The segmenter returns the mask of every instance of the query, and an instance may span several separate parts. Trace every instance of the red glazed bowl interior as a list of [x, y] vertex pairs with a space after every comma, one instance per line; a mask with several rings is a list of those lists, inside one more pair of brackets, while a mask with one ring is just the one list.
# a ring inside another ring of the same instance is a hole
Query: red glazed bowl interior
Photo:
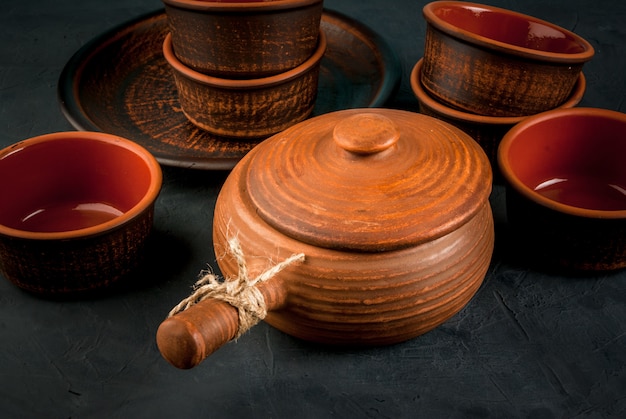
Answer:
[[626, 218], [626, 166], [623, 161], [626, 154], [626, 114], [608, 110], [589, 108], [574, 108], [549, 111], [528, 118], [513, 128], [504, 136], [498, 151], [498, 162], [503, 175], [518, 192], [535, 202], [558, 211], [574, 215], [604, 218]]
[[139, 214], [154, 202], [160, 190], [162, 175], [159, 165], [149, 152], [137, 144], [115, 136], [100, 133], [66, 132], [43, 135], [20, 142], [0, 151], [0, 196], [7, 197], [0, 208], [0, 234], [23, 238], [46, 239], [62, 239], [97, 234], [121, 225]]
[[594, 53], [593, 48], [587, 41], [573, 33], [548, 22], [530, 16], [504, 9], [475, 3], [448, 1], [439, 1], [425, 5], [424, 12], [427, 19], [439, 29], [474, 43], [482, 44], [491, 48], [510, 50], [528, 54], [545, 53], [540, 55], [545, 59], [552, 55], [556, 58], [565, 58], [573, 60], [587, 61]]

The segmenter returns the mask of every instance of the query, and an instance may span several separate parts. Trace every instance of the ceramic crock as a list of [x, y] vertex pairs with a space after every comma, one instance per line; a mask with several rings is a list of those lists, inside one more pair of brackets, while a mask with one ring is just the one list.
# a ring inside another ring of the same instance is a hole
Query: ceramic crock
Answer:
[[0, 150], [0, 195], [3, 199], [0, 209], [0, 274], [22, 289], [44, 297], [82, 297], [100, 292], [112, 285], [129, 281], [133, 273], [146, 258], [149, 239], [153, 226], [155, 204], [162, 186], [162, 173], [158, 162], [146, 149], [130, 140], [102, 132], [72, 131], [49, 133], [26, 139]]
[[572, 32], [546, 21], [506, 9], [463, 1], [434, 1], [423, 7], [423, 16], [427, 23], [425, 39], [422, 78], [423, 87], [432, 96], [451, 107], [473, 114], [497, 117], [512, 117], [527, 116], [559, 107], [569, 98], [585, 63], [589, 62], [595, 54], [593, 46], [583, 38]]
[[173, 48], [178, 59], [185, 65], [197, 72], [221, 78], [244, 79], [253, 79], [267, 77], [288, 71], [304, 63], [316, 51], [323, 8], [323, 0], [221, 1], [193, 0], [163, 0], [172, 39]]
[[276, 75], [253, 79], [228, 79], [210, 76], [197, 72], [181, 63], [174, 54], [171, 35], [166, 36], [163, 45], [163, 54], [172, 70], [181, 108], [187, 119], [198, 127], [213, 134], [227, 138], [246, 139], [266, 138], [307, 118], [313, 111], [317, 99], [320, 68], [327, 46], [327, 40], [324, 32], [320, 31], [318, 46], [314, 54], [297, 67]]
[[626, 167], [623, 162], [626, 151], [626, 114], [607, 109], [582, 107], [549, 111], [528, 118], [511, 129], [504, 137], [498, 150], [498, 163], [505, 181], [507, 218], [510, 227], [512, 252], [525, 264], [537, 269], [575, 274], [579, 272], [602, 272], [626, 268]]
[[[218, 197], [214, 214], [213, 237], [219, 268], [226, 279], [239, 276], [242, 266], [228, 251], [231, 238], [239, 240], [248, 275], [253, 278], [294, 254], [303, 254], [304, 261], [285, 268], [269, 280], [257, 285], [269, 309], [265, 321], [283, 332], [302, 339], [325, 344], [359, 346], [391, 344], [413, 338], [436, 327], [460, 311], [478, 291], [490, 263], [494, 242], [493, 217], [488, 199], [493, 182], [489, 160], [479, 145], [461, 130], [435, 118], [406, 111], [386, 109], [352, 109], [325, 114], [300, 123], [260, 143], [239, 162], [228, 177]], [[160, 327], [159, 347], [165, 358], [178, 367], [191, 367], [236, 334], [237, 311], [225, 303], [206, 300], [166, 320]]]

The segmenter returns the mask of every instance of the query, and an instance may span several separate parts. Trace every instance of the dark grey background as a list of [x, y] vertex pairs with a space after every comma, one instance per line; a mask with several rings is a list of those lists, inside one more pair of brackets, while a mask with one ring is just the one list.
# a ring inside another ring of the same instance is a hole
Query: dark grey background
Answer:
[[[430, 333], [398, 345], [360, 350], [336, 350], [299, 341], [263, 324], [218, 351], [196, 369], [179, 371], [162, 359], [155, 345], [155, 331], [171, 307], [187, 295], [199, 272], [209, 264], [216, 267], [211, 238], [212, 215], [216, 194], [227, 173], [164, 168], [164, 186], [157, 205], [151, 265], [144, 267], [131, 286], [97, 298], [70, 302], [48, 301], [24, 293], [2, 278], [0, 282], [0, 416], [6, 418], [100, 418], [299, 417], [304, 418], [343, 417], [519, 417], [523, 418], [624, 417], [626, 413], [626, 272], [576, 278], [529, 270], [515, 257], [506, 233], [502, 186], [496, 185], [492, 198], [497, 225], [496, 253], [483, 286], [464, 310]], [[122, 22], [162, 7], [160, 0], [34, 0], [4, 2], [0, 19], [0, 147], [35, 135], [73, 129], [61, 114], [56, 95], [57, 81], [62, 68], [76, 50], [94, 37]], [[623, 111], [626, 88], [626, 3], [612, 0], [495, 1], [489, 3], [547, 19], [588, 39], [597, 51], [593, 61], [583, 68], [589, 84], [582, 105]], [[392, 45], [402, 62], [403, 76], [400, 92], [386, 106], [412, 110], [418, 109], [407, 80], [411, 67], [422, 56], [425, 26], [421, 13], [424, 1], [394, 0], [326, 0], [326, 7], [343, 12], [373, 28]]]

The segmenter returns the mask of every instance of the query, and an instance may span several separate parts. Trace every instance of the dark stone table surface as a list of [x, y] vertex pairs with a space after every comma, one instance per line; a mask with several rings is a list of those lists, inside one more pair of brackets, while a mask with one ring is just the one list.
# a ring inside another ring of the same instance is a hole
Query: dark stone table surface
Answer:
[[[462, 311], [429, 333], [403, 343], [385, 347], [343, 350], [314, 345], [290, 337], [261, 322], [237, 341], [224, 346], [193, 370], [177, 370], [162, 358], [155, 344], [156, 329], [172, 307], [188, 294], [200, 271], [208, 265], [216, 267], [211, 238], [212, 214], [217, 193], [228, 173], [164, 167], [164, 186], [156, 206], [154, 240], [149, 262], [129, 285], [100, 296], [72, 301], [52, 301], [27, 294], [2, 278], [0, 282], [0, 417], [7, 418], [258, 418], [358, 418], [443, 417], [548, 418], [626, 417], [626, 272], [575, 276], [531, 270], [516, 258], [503, 235], [506, 230], [503, 187], [496, 184], [491, 198], [496, 222], [496, 250], [483, 286]], [[160, 0], [34, 0], [3, 2], [0, 26], [0, 145], [4, 147], [31, 136], [73, 129], [61, 113], [56, 90], [60, 72], [73, 54], [92, 38], [123, 22], [162, 7]], [[585, 37], [596, 49], [595, 57], [584, 69], [589, 85], [581, 105], [624, 111], [626, 90], [626, 2], [610, 0], [525, 0], [493, 0], [491, 4], [527, 13], [553, 22]], [[347, 14], [374, 29], [395, 49], [403, 69], [401, 87], [385, 106], [417, 111], [417, 102], [409, 88], [408, 74], [423, 52], [425, 23], [420, 13], [425, 1], [393, 0], [326, 0], [326, 7]]]

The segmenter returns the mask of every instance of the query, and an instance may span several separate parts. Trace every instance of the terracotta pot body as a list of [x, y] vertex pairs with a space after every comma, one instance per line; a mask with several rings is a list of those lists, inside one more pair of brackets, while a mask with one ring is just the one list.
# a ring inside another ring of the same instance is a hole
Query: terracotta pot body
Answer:
[[323, 7], [323, 0], [280, 0], [265, 2], [218, 2], [191, 0], [163, 0], [171, 32], [175, 52], [178, 59], [183, 63], [198, 72], [222, 78], [238, 78], [242, 79], [266, 77], [284, 72], [298, 66], [308, 59], [316, 51]]
[[513, 242], [519, 247], [516, 251], [529, 262], [553, 269], [578, 270], [612, 270], [626, 267], [626, 167], [623, 163], [623, 157], [626, 153], [626, 115], [613, 111], [589, 108], [576, 108], [549, 111], [527, 119], [512, 129], [503, 139], [498, 154], [500, 168], [507, 182], [507, 211]]
[[137, 267], [144, 255], [146, 241], [152, 228], [154, 204], [161, 187], [161, 172], [158, 163], [145, 149], [128, 140], [102, 133], [69, 132], [43, 135], [14, 144], [0, 152], [0, 195], [13, 197], [0, 207], [0, 268], [5, 277], [23, 289], [49, 296], [77, 294], [102, 288], [120, 280]]
[[454, 108], [479, 115], [505, 117], [526, 116], [555, 108], [562, 105], [570, 96], [585, 63], [594, 56], [593, 47], [584, 39], [560, 27], [533, 17], [507, 10], [485, 5], [455, 1], [438, 1], [427, 4], [422, 11], [427, 24], [422, 75], [423, 88], [432, 96]]
[[[337, 345], [381, 345], [404, 341], [431, 330], [461, 310], [479, 289], [490, 263], [494, 241], [493, 220], [489, 202], [492, 177], [489, 162], [479, 145], [458, 129], [433, 118], [405, 111], [378, 109], [355, 109], [329, 113], [303, 122], [259, 144], [236, 165], [218, 195], [213, 222], [213, 238], [220, 271], [229, 282], [242, 272], [242, 262], [229, 251], [233, 237], [239, 241], [247, 275], [253, 279], [294, 254], [303, 255], [304, 262], [288, 266], [258, 286], [268, 307], [266, 322], [283, 331], [304, 340]], [[162, 323], [156, 338], [162, 353], [172, 364], [184, 368], [192, 367], [236, 332], [238, 311], [224, 303], [205, 300]]]
[[[274, 137], [247, 155], [229, 176], [218, 198], [214, 220], [214, 239], [216, 254], [224, 255], [227, 238], [237, 235], [253, 271], [267, 269], [266, 260], [281, 260], [293, 253], [305, 253], [306, 263], [283, 271], [276, 279], [285, 296], [282, 306], [270, 311], [265, 320], [276, 328], [299, 338], [328, 344], [375, 345], [399, 342], [419, 335], [441, 324], [465, 306], [480, 286], [490, 262], [493, 245], [493, 224], [488, 198], [491, 187], [491, 174], [487, 160], [478, 146], [460, 131], [427, 117], [402, 111], [350, 110], [308, 121]], [[224, 257], [217, 262], [225, 276], [236, 274], [237, 267], [232, 258]], [[361, 150], [359, 146], [368, 147], [369, 133], [381, 145], [381, 151]], [[394, 125], [380, 128], [388, 121], [369, 123], [382, 113]], [[397, 143], [389, 146], [385, 140], [398, 134]], [[447, 178], [452, 173], [466, 178]]]
[[164, 40], [164, 56], [172, 68], [181, 107], [189, 121], [200, 128], [219, 136], [244, 139], [248, 138], [253, 139], [267, 137], [307, 118], [313, 110], [317, 98], [320, 64], [326, 48], [326, 36], [320, 31], [319, 42], [315, 53], [299, 66], [286, 72], [265, 78], [242, 80], [212, 77], [196, 72], [180, 63], [173, 53], [170, 34]]
[[[479, 143], [489, 158], [497, 178], [499, 178], [497, 160], [497, 152], [499, 144], [503, 137], [511, 128], [531, 115], [515, 117], [503, 117], [479, 115], [456, 109], [430, 95], [422, 83], [423, 58], [413, 68], [410, 81], [413, 92], [418, 100], [420, 113], [438, 118], [463, 130]], [[586, 80], [584, 74], [580, 73], [576, 84], [567, 100], [561, 104], [558, 108], [572, 108], [579, 104], [583, 97], [586, 89]]]

